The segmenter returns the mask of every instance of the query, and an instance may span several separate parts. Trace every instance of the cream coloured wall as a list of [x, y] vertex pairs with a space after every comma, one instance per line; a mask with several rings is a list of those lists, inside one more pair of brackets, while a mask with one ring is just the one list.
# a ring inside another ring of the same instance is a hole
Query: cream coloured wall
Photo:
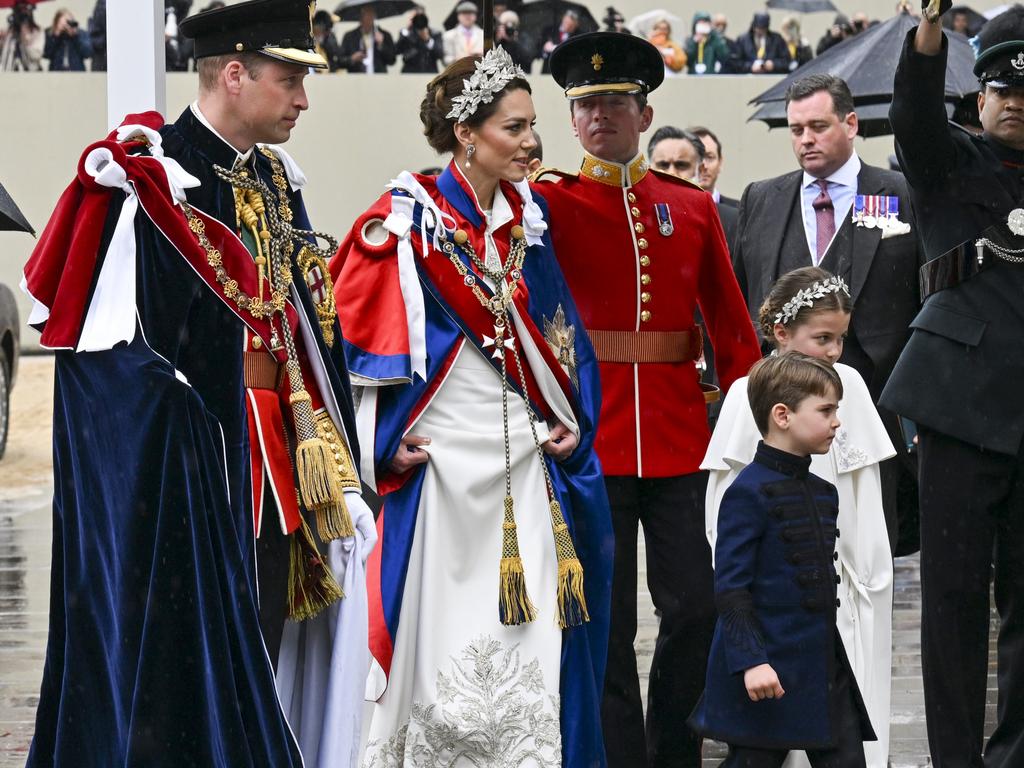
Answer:
[[[362, 77], [308, 77], [310, 110], [302, 116], [287, 147], [311, 180], [305, 194], [313, 225], [340, 238], [359, 214], [384, 190], [384, 185], [402, 169], [417, 170], [443, 162], [427, 146], [420, 132], [417, 109], [427, 80], [426, 76]], [[0, 97], [5, 117], [0, 126], [0, 179], [38, 231], [43, 228], [58, 197], [70, 181], [83, 148], [105, 135], [105, 79], [100, 73], [0, 74]], [[725, 162], [720, 186], [725, 194], [738, 197], [747, 182], [783, 173], [796, 167], [785, 130], [768, 131], [762, 123], [745, 122], [753, 110], [745, 102], [777, 81], [774, 77], [719, 77], [670, 79], [650, 97], [655, 111], [654, 126], [704, 124], [720, 134]], [[531, 78], [546, 164], [569, 169], [578, 168], [580, 152], [571, 132], [565, 99], [551, 79], [537, 75]], [[0, 281], [16, 287], [35, 240], [24, 234], [0, 233]], [[178, 73], [169, 75], [167, 101], [172, 119], [195, 97], [195, 75]], [[858, 141], [858, 150], [868, 163], [883, 164], [892, 150], [890, 137]], [[38, 346], [38, 335], [28, 328], [24, 335], [25, 346]], [[28, 303], [23, 299], [22, 316], [27, 317]]]
[[[583, 0], [599, 23], [607, 6], [613, 5], [628, 18], [655, 9], [665, 9], [685, 22], [684, 29], [674, 29], [675, 37], [686, 37], [693, 13], [699, 10], [725, 13], [730, 20], [729, 34], [734, 37], [745, 31], [754, 12], [764, 8], [764, 2], [756, 0]], [[898, 0], [833, 0], [833, 4], [848, 16], [861, 9], [874, 19], [885, 19], [893, 15]], [[83, 24], [92, 13], [96, 0], [56, 0], [56, 2], [44, 2], [36, 13], [40, 24], [49, 24], [57, 7], [68, 7]], [[831, 23], [834, 13], [815, 13], [800, 16], [804, 34], [813, 46]], [[433, 26], [440, 26], [455, 4], [457, 0], [419, 0], [426, 10]], [[980, 12], [1002, 5], [1006, 0], [973, 0], [968, 4]], [[383, 19], [380, 26], [394, 33], [404, 25], [402, 18]], [[784, 11], [771, 10], [772, 27], [777, 29], [780, 23], [789, 13]], [[319, 7], [333, 10], [341, 0], [320, 0]], [[193, 0], [192, 13], [206, 6], [209, 0]], [[347, 23], [338, 25], [336, 31], [340, 34], [356, 25]], [[908, 0], [918, 7], [921, 0]], [[227, 0], [231, 4], [240, 0]]]

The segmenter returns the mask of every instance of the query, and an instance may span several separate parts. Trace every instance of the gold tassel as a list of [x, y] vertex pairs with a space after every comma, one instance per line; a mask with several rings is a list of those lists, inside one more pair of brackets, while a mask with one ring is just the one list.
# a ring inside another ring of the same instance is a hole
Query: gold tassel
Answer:
[[344, 492], [346, 488], [360, 489], [360, 483], [352, 468], [353, 464], [350, 453], [328, 413], [321, 411], [315, 415], [316, 427], [329, 455], [329, 469], [332, 476], [332, 492], [337, 488], [338, 501], [315, 507], [317, 532], [323, 542], [354, 536], [355, 532], [353, 523], [345, 501]]
[[317, 532], [319, 537], [325, 542], [341, 538], [354, 536], [354, 527], [342, 492], [340, 501], [336, 504], [325, 505], [315, 508]]
[[499, 602], [499, 619], [503, 625], [518, 625], [534, 621], [537, 611], [528, 596], [523, 565], [518, 548], [517, 531], [513, 509], [513, 500], [511, 496], [506, 496], [504, 502], [504, 510], [502, 556], [500, 563]]
[[311, 396], [303, 389], [290, 394], [289, 398], [300, 440], [295, 453], [296, 470], [302, 502], [305, 507], [316, 514], [318, 534], [324, 542], [354, 535], [354, 528], [344, 500], [341, 476], [338, 471], [335, 454], [328, 442], [319, 435], [311, 405]]
[[550, 509], [558, 563], [558, 586], [557, 593], [559, 620], [559, 626], [564, 629], [580, 625], [590, 620], [583, 585], [583, 568], [578, 558], [558, 501], [551, 500]]
[[288, 585], [288, 619], [295, 621], [302, 621], [312, 618], [334, 603], [344, 598], [344, 593], [327, 564], [319, 553], [307, 523], [303, 519], [299, 527], [291, 535], [289, 576]]

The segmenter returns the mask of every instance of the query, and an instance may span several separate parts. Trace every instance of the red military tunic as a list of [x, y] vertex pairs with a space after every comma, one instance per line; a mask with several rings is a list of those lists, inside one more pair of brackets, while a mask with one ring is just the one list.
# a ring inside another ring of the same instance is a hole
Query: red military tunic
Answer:
[[[635, 362], [600, 362], [603, 398], [596, 446], [606, 475], [665, 477], [697, 472], [710, 438], [705, 403], [693, 358], [678, 362], [644, 362], [644, 350], [676, 345], [681, 337], [664, 332], [699, 331], [694, 325], [695, 307], [699, 305], [714, 348], [716, 368], [723, 390], [745, 374], [760, 357], [758, 342], [742, 295], [734, 277], [722, 228], [711, 196], [693, 184], [649, 169], [645, 158], [639, 154], [628, 166], [603, 161], [586, 154], [580, 174], [541, 174], [534, 189], [548, 202], [554, 249], [591, 338], [613, 336], [592, 331], [618, 331], [615, 340], [640, 351]], [[603, 357], [600, 340], [595, 342], [599, 359]]]

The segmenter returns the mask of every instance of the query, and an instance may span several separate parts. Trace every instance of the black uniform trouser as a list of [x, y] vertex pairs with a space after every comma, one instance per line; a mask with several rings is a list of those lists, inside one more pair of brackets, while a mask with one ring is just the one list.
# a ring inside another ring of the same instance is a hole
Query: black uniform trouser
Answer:
[[[850, 683], [850, 675], [844, 664], [836, 664], [835, 690], [830, 693], [836, 697], [836, 720], [833, 724], [836, 734], [836, 746], [826, 749], [806, 750], [807, 756], [812, 768], [865, 768], [866, 763], [860, 717], [855, 702]], [[790, 750], [729, 746], [729, 754], [720, 768], [781, 768]]]
[[[921, 525], [922, 657], [927, 726], [934, 768], [1014, 768], [1024, 765], [1024, 454], [1014, 456], [989, 452], [935, 431], [919, 429]], [[982, 758], [990, 613], [989, 588], [994, 566], [995, 601], [1001, 620], [998, 642], [998, 723]]]
[[[704, 503], [707, 475], [703, 472], [666, 478], [606, 477], [616, 541], [608, 661], [602, 707], [602, 719], [609, 768], [642, 768], [646, 765], [700, 768], [700, 740], [685, 725], [704, 688], [708, 653], [716, 619], [710, 547], [705, 536]], [[650, 671], [646, 739], [634, 643], [637, 627], [637, 534], [642, 523], [646, 547], [648, 588], [662, 618]]]
[[259, 619], [264, 642], [273, 667], [276, 672], [284, 624], [287, 614], [287, 595], [290, 559], [290, 538], [283, 534], [278, 519], [278, 512], [271, 498], [268, 505], [264, 505], [263, 520], [256, 548]]

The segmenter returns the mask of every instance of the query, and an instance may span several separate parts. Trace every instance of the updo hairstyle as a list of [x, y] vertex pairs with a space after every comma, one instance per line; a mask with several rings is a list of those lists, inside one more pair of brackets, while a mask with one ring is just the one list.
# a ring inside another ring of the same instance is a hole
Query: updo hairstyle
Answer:
[[[758, 324], [764, 339], [775, 343], [774, 329], [776, 322], [775, 318], [782, 312], [784, 306], [801, 291], [811, 288], [815, 283], [823, 282], [834, 277], [831, 273], [818, 267], [803, 267], [784, 274], [775, 282], [759, 309]], [[852, 310], [852, 301], [845, 291], [828, 292], [824, 297], [814, 299], [813, 306], [802, 306], [795, 316], [785, 323], [786, 328], [793, 329], [807, 322], [811, 316], [817, 313], [831, 311], [839, 311], [849, 314]]]
[[[429, 82], [420, 109], [420, 117], [428, 144], [439, 154], [454, 153], [459, 144], [454, 132], [456, 119], [446, 117], [452, 108], [452, 100], [463, 93], [464, 80], [469, 80], [476, 71], [475, 64], [481, 60], [481, 56], [467, 56], [454, 62]], [[474, 129], [482, 124], [496, 112], [500, 100], [510, 91], [520, 89], [532, 94], [529, 83], [524, 78], [514, 78], [488, 103], [481, 103], [473, 114], [463, 122]]]

